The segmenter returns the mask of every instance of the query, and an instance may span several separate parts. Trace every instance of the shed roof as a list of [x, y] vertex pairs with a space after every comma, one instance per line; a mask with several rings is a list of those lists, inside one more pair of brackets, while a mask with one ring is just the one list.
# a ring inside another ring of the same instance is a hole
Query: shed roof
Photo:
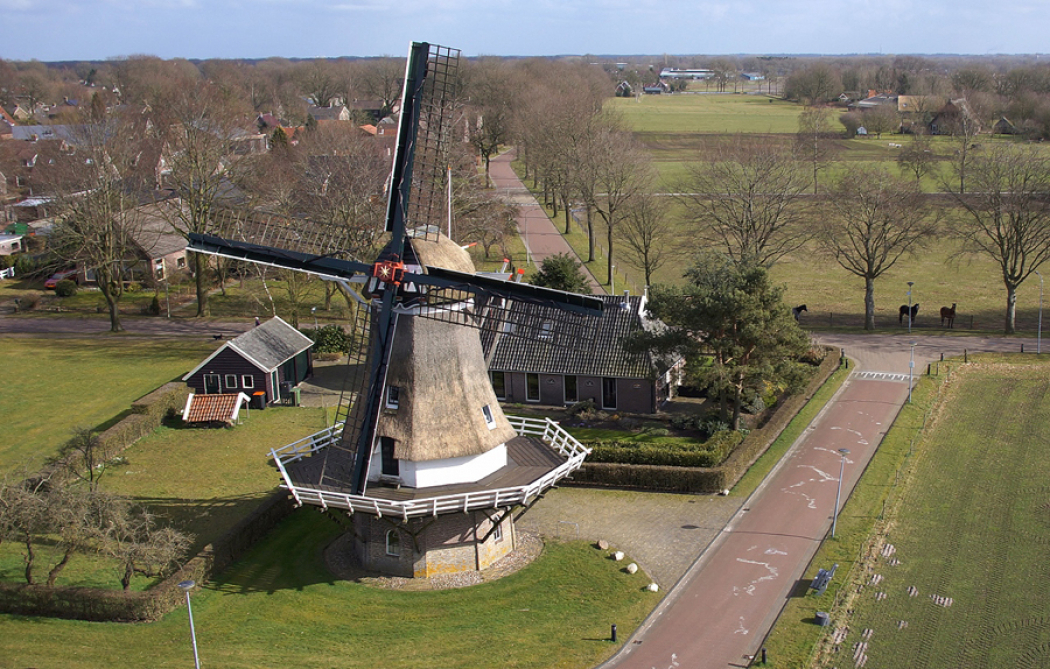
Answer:
[[283, 363], [309, 348], [314, 342], [279, 317], [275, 317], [229, 341], [182, 378], [187, 380], [228, 347], [261, 370], [267, 372], [275, 370]]
[[234, 394], [190, 394], [187, 399], [187, 403], [183, 413], [183, 420], [190, 423], [203, 422], [214, 422], [233, 423], [237, 418], [241, 406], [249, 402], [249, 397], [243, 393]]

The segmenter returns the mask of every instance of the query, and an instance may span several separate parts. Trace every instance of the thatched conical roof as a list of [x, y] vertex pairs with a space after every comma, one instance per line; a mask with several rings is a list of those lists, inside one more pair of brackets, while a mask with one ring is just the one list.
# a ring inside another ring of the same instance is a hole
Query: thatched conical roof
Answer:
[[[503, 415], [489, 380], [478, 332], [472, 328], [421, 317], [401, 314], [398, 319], [386, 384], [400, 389], [397, 409], [384, 408], [377, 427], [377, 434], [396, 440], [395, 457], [402, 460], [427, 461], [479, 455], [508, 441], [516, 434]], [[495, 427], [490, 426], [484, 411], [486, 405]]]

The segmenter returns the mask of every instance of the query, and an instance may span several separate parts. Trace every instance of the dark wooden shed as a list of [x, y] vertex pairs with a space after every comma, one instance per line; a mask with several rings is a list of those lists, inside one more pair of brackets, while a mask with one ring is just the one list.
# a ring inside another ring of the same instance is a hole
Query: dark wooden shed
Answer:
[[250, 397], [264, 391], [266, 404], [279, 401], [301, 382], [312, 374], [311, 340], [279, 317], [275, 317], [226, 343], [194, 369], [184, 376], [183, 380], [198, 394], [225, 394], [242, 392]]

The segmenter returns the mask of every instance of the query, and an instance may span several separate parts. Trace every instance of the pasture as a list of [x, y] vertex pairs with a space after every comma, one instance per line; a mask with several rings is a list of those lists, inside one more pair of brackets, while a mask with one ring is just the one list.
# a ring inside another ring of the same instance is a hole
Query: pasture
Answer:
[[[648, 580], [642, 573], [629, 575], [601, 552], [584, 543], [548, 544], [534, 564], [503, 579], [466, 589], [424, 592], [381, 589], [333, 577], [324, 564], [323, 550], [344, 530], [314, 509], [302, 509], [283, 523], [245, 558], [218, 579], [193, 595], [194, 618], [202, 665], [241, 668], [294, 666], [306, 669], [337, 666], [351, 669], [436, 667], [470, 669], [492, 666], [516, 668], [583, 668], [593, 666], [610, 655], [616, 646], [608, 641], [610, 620], [617, 622], [623, 638], [639, 624], [661, 595], [642, 591]], [[184, 606], [154, 624], [106, 624], [0, 615], [2, 657], [11, 666], [60, 666], [72, 669], [98, 668], [101, 654], [112, 669], [162, 668], [193, 666], [186, 610]]]
[[855, 642], [867, 641], [861, 652], [867, 656], [866, 669], [945, 667], [1045, 667], [1045, 651], [1050, 641], [1050, 627], [1045, 612], [1050, 586], [1045, 567], [1050, 518], [1047, 513], [1050, 471], [1050, 442], [1043, 435], [1050, 418], [1048, 361], [982, 357], [978, 363], [959, 367], [934, 410], [925, 439], [918, 442], [910, 465], [904, 468], [899, 498], [891, 503], [867, 570], [856, 576], [857, 593], [848, 606], [855, 611], [846, 621], [851, 631], [838, 652], [830, 652], [821, 666], [851, 665]]

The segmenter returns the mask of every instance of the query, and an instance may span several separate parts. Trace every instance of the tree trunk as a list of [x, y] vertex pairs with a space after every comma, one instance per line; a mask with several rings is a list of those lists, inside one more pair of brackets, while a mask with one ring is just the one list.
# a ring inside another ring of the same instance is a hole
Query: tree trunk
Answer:
[[589, 204], [586, 209], [586, 223], [588, 235], [588, 258], [587, 262], [593, 262], [595, 259], [595, 244], [593, 220], [592, 212]]
[[484, 156], [485, 172], [485, 188], [488, 189], [492, 187], [492, 182], [490, 176], [490, 154], [486, 153]]
[[875, 310], [874, 295], [874, 289], [875, 281], [873, 277], [865, 277], [865, 330], [871, 331], [875, 331], [875, 323], [874, 314]]
[[66, 550], [61, 561], [50, 570], [46, 583], [48, 587], [53, 587], [60, 573], [68, 563], [73, 553], [73, 549], [70, 548]]
[[565, 234], [568, 235], [571, 233], [571, 219], [572, 217], [569, 199], [567, 195], [563, 199], [563, 206], [565, 218]]
[[111, 332], [120, 332], [124, 330], [121, 323], [119, 309], [119, 305], [120, 295], [114, 292], [107, 279], [100, 277], [98, 284], [106, 302], [109, 315]]
[[1016, 295], [1017, 286], [1009, 283], [1006, 284], [1007, 292], [1007, 306], [1005, 320], [1005, 334], [1015, 334], [1015, 322], [1017, 294]]
[[24, 534], [23, 540], [25, 545], [26, 551], [24, 558], [25, 565], [25, 569], [24, 573], [27, 584], [34, 585], [33, 569], [35, 557], [31, 535], [28, 532]]
[[611, 223], [607, 225], [607, 241], [608, 245], [607, 262], [608, 273], [610, 288], [614, 285], [613, 274], [614, 270], [613, 259], [613, 232], [614, 228]]
[[197, 308], [196, 317], [201, 317], [208, 316], [209, 312], [207, 300], [208, 296], [207, 291], [208, 289], [206, 281], [207, 255], [199, 253], [194, 253], [193, 258], [197, 304]]

